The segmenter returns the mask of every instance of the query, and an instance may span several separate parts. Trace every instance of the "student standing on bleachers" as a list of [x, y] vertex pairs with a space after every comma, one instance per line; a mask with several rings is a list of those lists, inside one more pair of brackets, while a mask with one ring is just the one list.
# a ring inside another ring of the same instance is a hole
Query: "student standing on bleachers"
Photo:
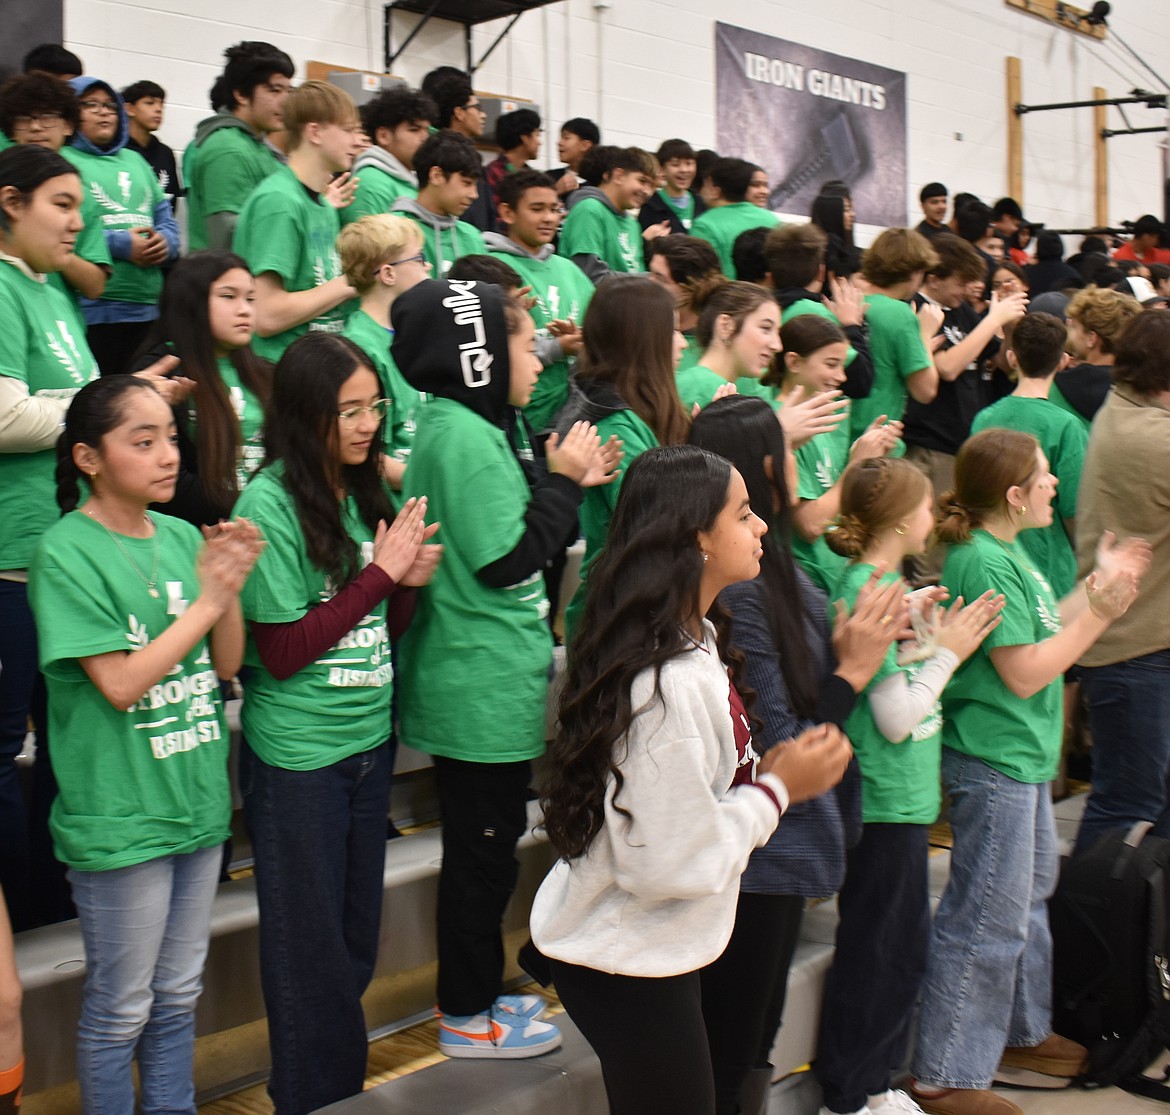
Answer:
[[406, 217], [417, 225], [423, 242], [422, 251], [436, 278], [443, 278], [454, 261], [464, 255], [486, 253], [483, 235], [477, 227], [460, 219], [476, 199], [481, 165], [478, 153], [469, 140], [452, 131], [444, 130], [430, 136], [416, 152], [413, 163], [419, 182], [418, 198], [399, 197], [392, 205], [391, 212]]
[[612, 1115], [665, 1111], [678, 1115], [707, 1115], [716, 1109], [711, 1059], [701, 1006], [701, 969], [721, 955], [733, 930], [740, 878], [752, 850], [764, 844], [789, 804], [817, 796], [842, 779], [852, 751], [838, 728], [820, 725], [759, 758], [739, 688], [743, 681], [743, 657], [733, 650], [723, 610], [706, 619], [722, 589], [759, 575], [765, 522], [753, 515], [744, 479], [725, 460], [691, 445], [647, 449], [627, 470], [605, 548], [592, 569], [584, 619], [568, 653], [569, 671], [559, 704], [559, 723], [542, 798], [545, 830], [560, 857], [538, 890], [530, 916], [534, 944], [548, 957], [561, 1001], [600, 1059]]
[[417, 198], [418, 179], [413, 166], [414, 156], [429, 136], [431, 126], [439, 111], [429, 97], [413, 89], [399, 88], [386, 91], [361, 107], [362, 127], [372, 142], [354, 161], [353, 172], [359, 186], [353, 199], [341, 212], [342, 225], [351, 223], [367, 215], [388, 213], [398, 197]]
[[[789, 550], [792, 458], [771, 408], [761, 399], [733, 395], [705, 407], [693, 422], [690, 441], [729, 460], [744, 478], [753, 512], [769, 526], [762, 540], [761, 576], [723, 589], [717, 600], [731, 615], [735, 645], [745, 653], [744, 677], [756, 694], [755, 714], [763, 723], [762, 751], [819, 723], [843, 725], [861, 691], [880, 665], [897, 631], [881, 618], [900, 608], [904, 587], [897, 579], [866, 595], [866, 602], [832, 632], [826, 598], [801, 571]], [[806, 899], [823, 898], [838, 891], [844, 876], [846, 847], [857, 838], [861, 806], [857, 773], [851, 770], [838, 788], [791, 807], [765, 846], [753, 852], [741, 880], [734, 930], [725, 952], [702, 972], [703, 1011], [715, 1076], [716, 1115], [763, 1115], [773, 1076], [770, 1054], [783, 1016], [789, 969], [797, 946]]]
[[695, 183], [696, 165], [695, 150], [683, 139], [668, 139], [661, 144], [656, 155], [661, 170], [663, 185], [640, 207], [638, 219], [643, 230], [665, 221], [669, 222], [670, 234], [683, 235], [689, 234], [694, 221], [704, 210], [705, 206], [692, 189]]
[[721, 276], [693, 290], [692, 300], [700, 312], [696, 335], [704, 352], [698, 364], [677, 373], [676, 385], [685, 410], [689, 414], [694, 406], [705, 407], [726, 384], [734, 384], [738, 393], [757, 395], [774, 404], [776, 391], [759, 383], [781, 348], [779, 333], [780, 309], [771, 293], [754, 284], [738, 281], [727, 281]]
[[[13, 77], [0, 88], [0, 131], [17, 144], [32, 144], [60, 153], [78, 126], [79, 114], [77, 99], [67, 84], [43, 74]], [[103, 230], [99, 208], [86, 190], [82, 202], [83, 228], [75, 241], [73, 254], [60, 270], [49, 273], [49, 282], [75, 301], [79, 295], [93, 299], [101, 296], [112, 268], [112, 260]]]
[[[872, 389], [866, 397], [854, 400], [851, 412], [851, 430], [854, 437], [860, 436], [880, 413], [901, 422], [906, 409], [907, 394], [920, 403], [930, 403], [937, 393], [938, 374], [927, 346], [942, 322], [943, 310], [927, 303], [916, 313], [905, 301], [920, 287], [927, 269], [937, 264], [938, 258], [925, 238], [910, 229], [885, 229], [866, 252], [862, 273], [871, 290], [864, 296], [874, 377]], [[905, 449], [899, 448], [895, 455], [902, 456]]]
[[522, 108], [499, 116], [496, 127], [496, 143], [501, 149], [500, 154], [486, 166], [484, 171], [492, 196], [492, 203], [498, 214], [500, 181], [508, 174], [530, 168], [532, 161], [538, 157], [542, 142], [543, 130], [540, 114], [532, 109]]
[[233, 237], [234, 250], [245, 260], [256, 279], [256, 353], [275, 363], [294, 340], [308, 332], [341, 333], [356, 293], [342, 274], [334, 243], [341, 227], [337, 208], [322, 196], [333, 175], [352, 166], [360, 126], [355, 105], [347, 93], [325, 82], [308, 81], [291, 93], [284, 104], [285, 128], [290, 149], [289, 163], [265, 179], [247, 199]]
[[[27, 571], [39, 537], [54, 521], [54, 451], [72, 395], [100, 373], [85, 340], [84, 324], [74, 300], [40, 276], [58, 271], [72, 258], [72, 243], [81, 230], [82, 184], [74, 166], [55, 153], [33, 144], [21, 144], [0, 152], [0, 314], [6, 339], [0, 350], [0, 620], [0, 712], [0, 880], [17, 933], [38, 923], [46, 913], [54, 920], [71, 916], [66, 888], [58, 872], [32, 871], [29, 851], [47, 843], [46, 816], [29, 822], [16, 756], [21, 752], [32, 719], [41, 756], [48, 754], [48, 729], [43, 680], [38, 668], [36, 632], [27, 598]], [[52, 778], [40, 761], [34, 768], [34, 778], [48, 787], [39, 800], [52, 800]], [[43, 900], [52, 906], [48, 911], [34, 908]]]
[[141, 155], [156, 173], [160, 187], [177, 218], [178, 212], [177, 201], [184, 194], [173, 150], [155, 135], [163, 124], [166, 95], [165, 91], [158, 83], [148, 80], [140, 80], [122, 89], [122, 97], [129, 120], [129, 133], [125, 148]]
[[586, 548], [581, 568], [582, 580], [566, 610], [566, 636], [571, 638], [585, 604], [588, 568], [603, 548], [620, 486], [631, 462], [641, 453], [652, 446], [683, 444], [689, 430], [689, 419], [680, 402], [673, 370], [683, 346], [671, 295], [659, 284], [643, 276], [613, 276], [598, 287], [583, 323], [584, 342], [578, 361], [569, 402], [558, 423], [562, 431], [578, 419], [595, 423], [603, 437], [617, 436], [624, 448], [623, 468], [615, 483], [586, 492], [579, 517]]
[[[486, 113], [466, 74], [457, 70], [430, 81], [430, 74], [423, 80], [422, 89], [435, 100], [438, 110], [435, 126], [449, 130], [468, 139], [474, 147], [482, 141], [486, 122]], [[464, 220], [482, 232], [492, 231], [496, 226], [497, 217], [484, 171], [484, 167], [477, 149], [476, 192], [474, 199], [462, 214]]]
[[574, 192], [568, 214], [562, 227], [558, 248], [559, 254], [570, 259], [596, 284], [613, 272], [640, 272], [644, 270], [643, 242], [668, 233], [669, 226], [665, 221], [643, 230], [631, 211], [637, 209], [651, 196], [657, 184], [659, 169], [656, 158], [639, 148], [595, 147], [582, 161], [582, 172], [591, 183]]
[[221, 250], [207, 250], [185, 257], [175, 265], [164, 286], [159, 316], [138, 363], [146, 366], [166, 354], [180, 358], [178, 374], [193, 385], [191, 395], [174, 407], [180, 457], [179, 473], [173, 498], [157, 509], [197, 525], [213, 525], [230, 515], [235, 502], [264, 457], [264, 412], [271, 393], [272, 366], [253, 352], [255, 280], [240, 256]]
[[596, 123], [586, 118], [578, 117], [566, 121], [561, 128], [557, 149], [559, 158], [563, 159], [566, 165], [548, 171], [558, 195], [562, 200], [584, 183], [579, 173], [582, 160], [601, 140], [600, 131]]
[[999, 1063], [1060, 1078], [1076, 1077], [1083, 1069], [1086, 1049], [1052, 1032], [1052, 950], [1046, 905], [1057, 881], [1058, 855], [1049, 784], [1060, 765], [1063, 674], [1132, 604], [1151, 561], [1149, 545], [1135, 537], [1116, 544], [1108, 533], [1098, 541], [1095, 571], [1061, 602], [1018, 544], [1020, 532], [1051, 524], [1055, 480], [1034, 437], [1013, 431], [989, 428], [967, 440], [957, 457], [955, 490], [940, 499], [939, 537], [948, 547], [942, 579], [953, 597], [975, 600], [990, 588], [1007, 597], [1001, 623], [957, 671], [943, 694], [942, 780], [949, 797], [953, 843], [950, 875], [933, 923], [913, 1071], [913, 1098], [931, 1115], [1021, 1115], [1017, 1105], [988, 1091]]
[[732, 279], [737, 278], [732, 258], [732, 249], [739, 234], [751, 228], [776, 226], [781, 223], [774, 213], [751, 203], [745, 198], [754, 174], [759, 168], [746, 160], [728, 157], [717, 160], [708, 173], [704, 186], [708, 207], [694, 222], [691, 228], [692, 234], [710, 242], [719, 256], [725, 274]]
[[114, 1115], [135, 1109], [133, 1069], [137, 1060], [142, 1110], [194, 1112], [193, 1056], [196, 1012], [209, 937], [211, 910], [229, 829], [228, 730], [220, 697], [220, 682], [236, 675], [244, 654], [244, 630], [238, 595], [265, 543], [255, 525], [242, 520], [208, 529], [203, 542], [194, 526], [146, 509], [169, 498], [177, 477], [178, 455], [172, 411], [153, 386], [134, 376], [114, 376], [87, 385], [72, 401], [57, 452], [57, 502], [64, 516], [44, 534], [30, 570], [29, 588], [48, 688], [53, 766], [59, 788], [50, 820], [58, 857], [67, 865], [85, 949], [86, 975], [77, 1040], [77, 1073], [85, 1115]]
[[489, 253], [514, 267], [535, 300], [529, 311], [537, 328], [537, 354], [543, 368], [524, 415], [535, 434], [545, 432], [568, 397], [569, 371], [582, 343], [581, 323], [595, 289], [586, 276], [571, 262], [556, 254], [553, 245], [560, 223], [559, 202], [549, 177], [529, 168], [504, 177], [498, 185], [500, 219], [505, 232], [484, 234]]
[[[909, 617], [915, 638], [891, 646], [843, 726], [855, 749], [861, 777], [862, 830], [848, 850], [845, 880], [838, 898], [840, 916], [832, 965], [826, 981], [814, 1072], [825, 1094], [821, 1115], [891, 1115], [916, 1111], [905, 1092], [891, 1089], [891, 1075], [904, 1065], [927, 952], [930, 923], [928, 879], [929, 827], [939, 815], [940, 695], [955, 669], [996, 626], [1004, 601], [989, 590], [967, 603], [955, 597], [949, 610], [941, 609], [932, 597], [915, 601], [908, 616], [907, 600], [882, 617], [887, 627], [905, 630]], [[913, 464], [901, 459], [873, 458], [851, 464], [842, 477], [840, 514], [828, 545], [849, 559], [829, 597], [854, 612], [875, 575], [885, 584], [895, 580], [907, 557], [925, 551], [934, 529], [934, 493], [929, 479]]]
[[602, 448], [594, 426], [580, 422], [561, 439], [551, 435], [545, 447], [548, 472], [531, 488], [516, 440], [517, 410], [527, 403], [539, 373], [533, 321], [517, 302], [495, 285], [466, 281], [426, 281], [406, 292], [395, 304], [393, 356], [408, 382], [433, 396], [422, 412], [404, 483], [406, 494], [428, 493], [432, 513], [441, 524], [447, 555], [420, 600], [417, 616], [399, 646], [401, 741], [434, 757], [440, 805], [443, 853], [437, 908], [439, 1043], [443, 1054], [469, 1058], [517, 1058], [537, 1055], [560, 1046], [560, 1031], [536, 1017], [544, 1005], [541, 997], [503, 995], [504, 954], [501, 922], [519, 872], [514, 850], [526, 827], [531, 761], [543, 753], [549, 670], [553, 654], [542, 572], [573, 526], [584, 487], [612, 482], [619, 452], [614, 444]]
[[179, 255], [179, 229], [154, 172], [141, 156], [125, 149], [130, 125], [119, 95], [108, 83], [85, 75], [69, 82], [78, 96], [79, 126], [64, 154], [78, 169], [85, 189], [94, 200], [113, 262], [113, 271], [99, 299], [81, 298], [82, 313], [87, 323], [87, 339], [103, 375], [125, 372], [157, 315], [163, 281], [162, 266]]
[[364, 353], [344, 337], [312, 333], [292, 344], [276, 369], [266, 433], [268, 461], [244, 491], [235, 511], [256, 521], [269, 544], [241, 598], [249, 628], [240, 781], [255, 858], [260, 934], [260, 973], [268, 1019], [272, 1065], [268, 1091], [281, 1115], [301, 1115], [362, 1091], [368, 1039], [360, 1000], [373, 975], [378, 952], [390, 778], [391, 644], [411, 620], [417, 587], [431, 579], [442, 547], [426, 543], [436, 528], [424, 526], [426, 499], [408, 501], [396, 517], [381, 472], [386, 392]]
[[210, 99], [215, 115], [201, 121], [183, 155], [183, 180], [187, 187], [188, 245], [192, 252], [206, 247], [230, 249], [237, 218], [251, 192], [282, 165], [265, 136], [283, 127], [283, 105], [291, 89], [294, 66], [288, 54], [265, 42], [242, 42], [226, 49], [227, 66], [212, 87]]
[[698, 363], [703, 353], [703, 347], [697, 339], [698, 311], [694, 299], [695, 292], [705, 279], [722, 276], [720, 262], [714, 250], [707, 241], [688, 235], [669, 234], [652, 240], [646, 246], [647, 271], [650, 277], [665, 287], [675, 300], [678, 328], [687, 342], [676, 369], [679, 373]]
[[386, 390], [389, 401], [384, 438], [383, 476], [390, 488], [390, 499], [396, 510], [403, 506], [402, 481], [412, 448], [420, 409], [426, 403], [426, 396], [409, 385], [395, 364], [390, 348], [394, 333], [392, 318], [393, 304], [401, 294], [429, 277], [430, 267], [422, 253], [422, 239], [415, 225], [399, 215], [384, 213], [363, 218], [343, 229], [337, 243], [342, 269], [362, 301], [349, 318], [343, 334], [368, 355]]
[[[852, 461], [884, 456], [898, 446], [902, 423], [877, 415], [860, 437], [851, 437], [847, 410], [837, 427], [818, 434], [794, 449], [797, 473], [796, 500], [792, 510], [792, 552], [806, 574], [824, 593], [833, 590], [845, 561], [827, 545], [826, 536], [838, 514], [842, 474]], [[780, 328], [783, 356], [767, 377], [770, 381], [779, 370], [783, 376], [778, 389], [788, 391], [800, 386], [807, 398], [842, 387], [849, 346], [842, 331], [830, 320], [815, 314], [799, 314]]]

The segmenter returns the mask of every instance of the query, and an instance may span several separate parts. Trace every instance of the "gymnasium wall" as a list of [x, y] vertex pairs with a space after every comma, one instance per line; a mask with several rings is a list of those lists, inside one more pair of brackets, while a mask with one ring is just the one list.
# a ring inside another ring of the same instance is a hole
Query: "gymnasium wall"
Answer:
[[[1005, 55], [1021, 57], [1025, 104], [1087, 99], [1098, 84], [1114, 96], [1156, 84], [1116, 43], [1100, 44], [1008, 7], [1000, 0], [836, 0], [812, 6], [807, 0], [720, 0], [565, 0], [525, 14], [475, 76], [476, 89], [533, 99], [543, 107], [546, 125], [545, 166], [555, 163], [555, 135], [563, 119], [581, 114], [599, 121], [605, 141], [653, 146], [662, 138], [681, 134], [698, 147], [714, 144], [714, 19], [908, 72], [908, 220], [918, 221], [917, 189], [934, 179], [992, 200], [1006, 192]], [[90, 72], [120, 85], [145, 76], [160, 81], [170, 94], [163, 140], [180, 149], [208, 110], [207, 93], [220, 67], [222, 47], [241, 39], [264, 38], [288, 50], [300, 69], [310, 58], [372, 71], [382, 69], [382, 3], [374, 0], [65, 0], [65, 43], [81, 55]], [[1094, 214], [1092, 109], [1026, 115], [1024, 213], [1057, 228], [1092, 224]], [[1161, 211], [1165, 136], [1143, 135], [1110, 139], [1110, 221]], [[1156, 69], [1170, 69], [1170, 25], [1162, 0], [1115, 0], [1110, 22]], [[435, 64], [464, 64], [463, 28], [433, 21], [393, 69], [414, 83]], [[1137, 106], [1126, 109], [1134, 126], [1165, 125], [1166, 113]], [[473, 32], [476, 55], [482, 54], [503, 25], [483, 24]], [[394, 16], [394, 42], [401, 42], [417, 17]], [[1117, 109], [1110, 109], [1109, 128], [1125, 127]]]

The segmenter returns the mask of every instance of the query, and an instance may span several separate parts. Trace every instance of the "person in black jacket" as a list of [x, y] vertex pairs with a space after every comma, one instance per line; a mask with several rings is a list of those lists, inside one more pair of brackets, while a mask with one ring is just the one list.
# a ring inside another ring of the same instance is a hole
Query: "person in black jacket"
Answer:
[[681, 139], [668, 139], [662, 143], [656, 155], [662, 171], [664, 185], [641, 206], [638, 219], [643, 230], [667, 221], [671, 234], [688, 234], [693, 222], [707, 207], [692, 189], [696, 179], [696, 154], [690, 144]]

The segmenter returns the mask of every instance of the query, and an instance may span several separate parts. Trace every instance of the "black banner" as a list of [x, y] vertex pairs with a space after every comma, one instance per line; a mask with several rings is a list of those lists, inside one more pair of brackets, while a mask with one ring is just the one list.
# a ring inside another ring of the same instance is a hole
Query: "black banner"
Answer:
[[796, 214], [807, 214], [822, 182], [839, 178], [850, 185], [857, 222], [875, 225], [903, 225], [906, 220], [906, 74], [723, 23], [716, 23], [716, 127], [718, 152], [745, 158], [765, 168], [772, 188], [770, 209]]

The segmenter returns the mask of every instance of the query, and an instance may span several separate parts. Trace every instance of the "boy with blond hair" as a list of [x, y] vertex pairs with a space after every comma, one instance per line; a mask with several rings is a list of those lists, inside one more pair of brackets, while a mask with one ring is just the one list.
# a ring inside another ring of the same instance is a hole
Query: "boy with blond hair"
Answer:
[[335, 243], [340, 227], [338, 211], [322, 195], [335, 172], [349, 170], [357, 151], [360, 125], [355, 104], [346, 92], [324, 82], [308, 81], [289, 94], [284, 104], [283, 116], [289, 150], [289, 162], [258, 185], [243, 206], [233, 238], [233, 249], [245, 259], [256, 278], [256, 336], [252, 346], [257, 353], [275, 363], [292, 342], [309, 330], [341, 333], [348, 311], [345, 305], [356, 293], [342, 274]]
[[367, 215], [343, 228], [336, 244], [344, 277], [360, 296], [360, 306], [349, 317], [342, 334], [365, 351], [381, 381], [383, 395], [390, 401], [386, 413], [384, 476], [392, 489], [391, 500], [397, 511], [404, 501], [401, 494], [402, 478], [408, 462], [416, 428], [416, 412], [428, 397], [408, 384], [394, 362], [390, 349], [394, 334], [391, 315], [396, 298], [429, 276], [430, 266], [422, 256], [422, 238], [417, 227], [405, 217], [389, 214]]

